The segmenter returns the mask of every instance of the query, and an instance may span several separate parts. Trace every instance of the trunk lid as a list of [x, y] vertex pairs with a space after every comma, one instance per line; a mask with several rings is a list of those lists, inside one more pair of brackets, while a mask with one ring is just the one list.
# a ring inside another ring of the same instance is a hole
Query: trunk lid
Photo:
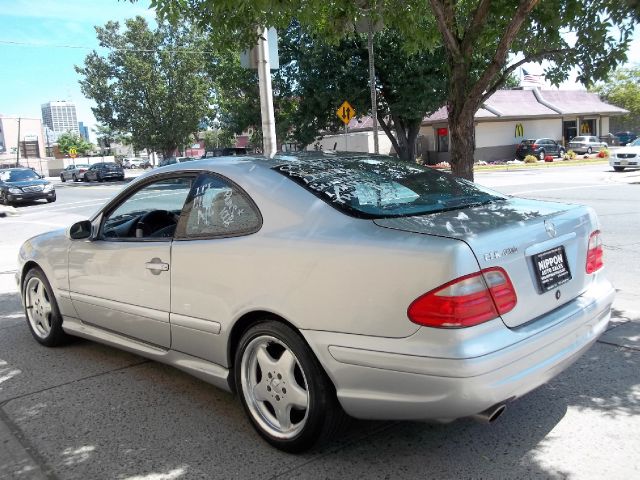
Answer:
[[592, 279], [585, 273], [586, 255], [590, 233], [597, 228], [595, 213], [588, 207], [514, 198], [485, 205], [419, 216], [375, 219], [378, 226], [411, 232], [458, 239], [467, 243], [475, 254], [480, 268], [501, 267], [507, 272], [515, 288], [518, 301], [514, 309], [501, 317], [503, 321], [509, 328], [519, 326], [563, 305], [581, 294]]

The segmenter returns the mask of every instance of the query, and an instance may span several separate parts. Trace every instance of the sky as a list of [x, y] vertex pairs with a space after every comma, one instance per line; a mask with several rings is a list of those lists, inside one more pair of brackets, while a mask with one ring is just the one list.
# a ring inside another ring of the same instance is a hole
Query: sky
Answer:
[[[133, 4], [126, 0], [0, 0], [0, 63], [2, 70], [0, 77], [0, 114], [41, 118], [40, 104], [56, 100], [69, 100], [75, 102], [79, 121], [93, 129], [96, 122], [91, 110], [93, 103], [82, 95], [74, 65], [82, 65], [87, 54], [98, 47], [94, 26], [103, 25], [109, 20], [122, 20], [140, 15], [153, 22], [155, 12], [149, 9], [149, 0], [139, 0]], [[640, 65], [640, 29], [636, 29], [634, 41], [628, 53], [630, 64]], [[544, 66], [533, 64], [525, 67], [530, 74], [541, 74]], [[583, 88], [570, 80], [562, 88]], [[6, 42], [27, 43], [23, 45], [10, 44]], [[81, 48], [65, 48], [64, 45]]]
[[[139, 0], [135, 5], [126, 0], [0, 0], [0, 63], [2, 70], [0, 77], [0, 114], [41, 118], [41, 104], [57, 100], [70, 100], [76, 103], [78, 120], [93, 129], [96, 122], [91, 110], [93, 102], [84, 98], [78, 82], [79, 77], [73, 65], [82, 65], [87, 54], [98, 47], [94, 26], [103, 25], [110, 20], [122, 21], [140, 14], [152, 22], [155, 16], [154, 11], [149, 9], [149, 0]], [[64, 45], [79, 46], [84, 48], [53, 47], [52, 45]], [[1, 41], [27, 43], [31, 45], [6, 44]]]

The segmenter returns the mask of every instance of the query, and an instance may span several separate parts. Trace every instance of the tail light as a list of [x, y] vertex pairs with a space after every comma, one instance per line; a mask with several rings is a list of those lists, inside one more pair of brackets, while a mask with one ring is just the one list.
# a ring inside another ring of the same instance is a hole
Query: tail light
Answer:
[[592, 232], [589, 238], [587, 255], [586, 262], [586, 273], [590, 274], [595, 272], [603, 267], [603, 251], [602, 242], [600, 238], [600, 231], [598, 230]]
[[539, 148], [539, 145], [534, 143], [532, 146], [532, 149], [536, 149]]
[[87, 169], [79, 169], [79, 173], [84, 173], [86, 170]]
[[408, 316], [411, 321], [421, 325], [440, 328], [459, 328], [473, 326], [495, 318], [512, 310], [518, 301], [512, 284], [507, 274], [502, 268], [492, 267], [476, 273], [464, 276], [443, 285], [423, 295], [412, 302], [407, 311]]

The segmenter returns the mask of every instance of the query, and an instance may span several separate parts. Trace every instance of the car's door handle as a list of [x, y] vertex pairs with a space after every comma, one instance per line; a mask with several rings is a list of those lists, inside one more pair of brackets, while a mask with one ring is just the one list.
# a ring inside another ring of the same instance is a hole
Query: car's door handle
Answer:
[[150, 273], [157, 275], [164, 271], [169, 271], [169, 264], [163, 262], [158, 258], [154, 258], [145, 264], [146, 268], [152, 272]]

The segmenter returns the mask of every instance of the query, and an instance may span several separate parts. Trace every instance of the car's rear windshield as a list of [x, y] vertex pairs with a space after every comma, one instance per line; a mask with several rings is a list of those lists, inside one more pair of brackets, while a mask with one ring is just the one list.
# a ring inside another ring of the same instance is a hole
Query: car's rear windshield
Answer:
[[376, 218], [421, 215], [463, 208], [502, 200], [506, 197], [468, 181], [434, 169], [396, 160], [389, 157], [358, 158], [352, 159], [341, 157], [336, 159], [318, 158], [301, 161], [293, 161], [277, 165], [274, 169], [291, 179], [329, 204], [350, 215], [366, 218]]
[[40, 178], [34, 171], [29, 169], [23, 170], [10, 170], [0, 171], [0, 180], [7, 182], [17, 182], [22, 181], [35, 180]]
[[537, 142], [533, 139], [526, 139], [521, 141], [522, 144], [530, 145], [535, 143]]
[[586, 137], [578, 136], [579, 137], [575, 137], [571, 140], [573, 141], [577, 141], [578, 142], [587, 140], [586, 139]]

